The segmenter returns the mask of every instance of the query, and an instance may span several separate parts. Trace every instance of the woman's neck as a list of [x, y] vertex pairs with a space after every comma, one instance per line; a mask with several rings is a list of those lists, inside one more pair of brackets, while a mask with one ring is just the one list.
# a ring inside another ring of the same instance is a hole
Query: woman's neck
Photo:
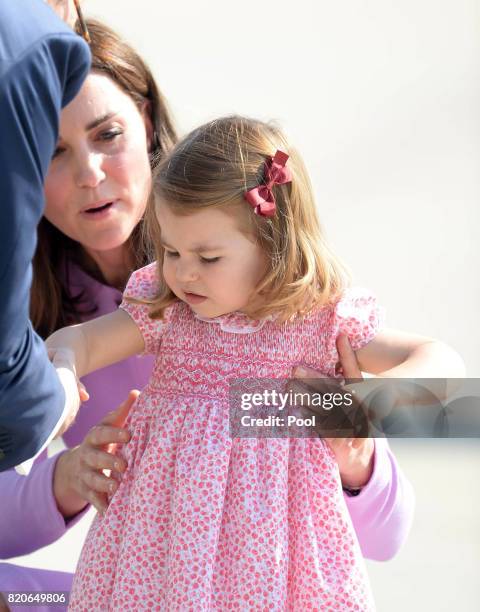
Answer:
[[107, 251], [99, 251], [83, 248], [82, 259], [82, 266], [88, 272], [109, 286], [116, 288], [123, 291], [134, 264], [134, 259], [128, 246], [123, 245], [117, 248]]

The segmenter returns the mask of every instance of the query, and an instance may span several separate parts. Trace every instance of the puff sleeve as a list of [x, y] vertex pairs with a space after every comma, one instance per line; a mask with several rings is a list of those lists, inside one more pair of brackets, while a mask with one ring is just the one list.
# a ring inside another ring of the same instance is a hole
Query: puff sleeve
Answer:
[[378, 305], [376, 297], [368, 290], [360, 288], [348, 288], [332, 308], [331, 321], [326, 347], [325, 362], [330, 375], [334, 375], [335, 366], [338, 361], [338, 354], [336, 346], [336, 339], [341, 332], [347, 335], [354, 351], [358, 350], [368, 344], [376, 335], [384, 325], [385, 315], [384, 309]]
[[128, 298], [133, 298], [137, 300], [150, 299], [154, 297], [158, 289], [158, 283], [156, 273], [156, 261], [132, 273], [125, 289], [120, 307], [127, 312], [139, 328], [145, 343], [145, 347], [144, 354], [156, 355], [159, 350], [163, 334], [165, 329], [168, 324], [168, 315], [169, 309], [167, 309], [164, 319], [153, 319], [149, 317], [150, 305], [146, 303], [137, 303], [133, 302]]

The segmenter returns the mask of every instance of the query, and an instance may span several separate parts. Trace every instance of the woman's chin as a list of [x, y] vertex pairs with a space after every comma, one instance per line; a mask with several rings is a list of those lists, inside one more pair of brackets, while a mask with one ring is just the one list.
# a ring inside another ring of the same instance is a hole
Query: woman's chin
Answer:
[[123, 247], [126, 247], [127, 242], [130, 237], [133, 229], [129, 231], [101, 232], [97, 237], [91, 235], [82, 240], [83, 239], [77, 241], [83, 246], [86, 251], [91, 251], [107, 253], [110, 251], [115, 251]]

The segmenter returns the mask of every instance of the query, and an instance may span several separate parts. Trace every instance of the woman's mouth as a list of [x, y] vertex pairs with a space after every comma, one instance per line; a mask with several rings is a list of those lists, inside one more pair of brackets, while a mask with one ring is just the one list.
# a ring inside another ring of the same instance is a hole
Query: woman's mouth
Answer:
[[82, 213], [90, 217], [98, 217], [103, 216], [108, 213], [110, 209], [115, 205], [115, 201], [110, 201], [102, 204], [94, 205], [90, 207], [83, 210]]

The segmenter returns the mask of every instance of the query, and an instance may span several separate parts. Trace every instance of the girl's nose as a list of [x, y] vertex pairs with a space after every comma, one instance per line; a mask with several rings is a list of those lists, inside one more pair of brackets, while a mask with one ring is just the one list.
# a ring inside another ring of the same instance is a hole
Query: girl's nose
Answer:
[[199, 276], [197, 268], [195, 264], [186, 262], [182, 262], [178, 261], [176, 268], [176, 275], [178, 282], [185, 283], [197, 280]]
[[103, 161], [103, 157], [100, 153], [88, 152], [77, 159], [76, 178], [76, 183], [78, 187], [96, 188], [105, 178], [106, 174], [102, 167]]

